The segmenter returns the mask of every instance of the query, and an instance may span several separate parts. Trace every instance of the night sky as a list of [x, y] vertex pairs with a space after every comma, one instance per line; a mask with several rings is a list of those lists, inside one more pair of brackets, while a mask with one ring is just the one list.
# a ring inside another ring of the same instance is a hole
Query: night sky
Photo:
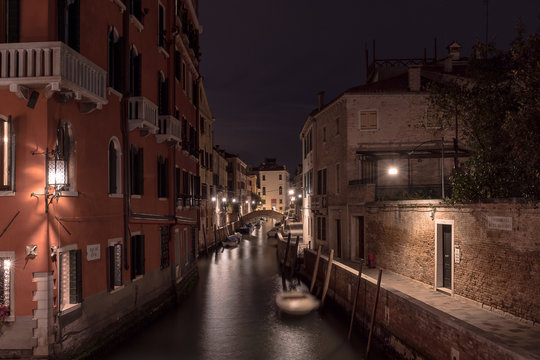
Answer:
[[[370, 0], [336, 0], [332, 1], [312, 0], [199, 0], [199, 19], [204, 31], [201, 37], [201, 71], [213, 115], [216, 119], [214, 126], [214, 143], [231, 153], [237, 154], [249, 164], [257, 165], [266, 157], [274, 157], [292, 173], [301, 160], [300, 130], [309, 113], [317, 106], [317, 93], [325, 90], [325, 104], [347, 89], [365, 83], [365, 45], [368, 44], [370, 62], [372, 55], [372, 40], [376, 41], [376, 58], [422, 58], [427, 47], [427, 58], [434, 56], [434, 38], [437, 38], [437, 58], [446, 55], [446, 46], [455, 39], [463, 46], [462, 55], [469, 56], [473, 44], [486, 39], [486, 8], [484, 0], [461, 0], [457, 1], [437, 0]], [[507, 49], [516, 32], [516, 26], [521, 19], [529, 32], [538, 30], [540, 2], [536, 0], [489, 0], [488, 38], [500, 49]]]

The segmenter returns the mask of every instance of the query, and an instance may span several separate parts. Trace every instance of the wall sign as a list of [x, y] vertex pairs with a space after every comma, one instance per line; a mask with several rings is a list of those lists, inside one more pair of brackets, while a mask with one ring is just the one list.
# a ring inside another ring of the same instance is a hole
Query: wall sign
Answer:
[[512, 217], [492, 216], [487, 216], [487, 225], [488, 229], [494, 229], [501, 230], [512, 231]]
[[87, 248], [87, 261], [97, 260], [100, 259], [100, 244], [96, 244], [94, 245], [88, 245]]

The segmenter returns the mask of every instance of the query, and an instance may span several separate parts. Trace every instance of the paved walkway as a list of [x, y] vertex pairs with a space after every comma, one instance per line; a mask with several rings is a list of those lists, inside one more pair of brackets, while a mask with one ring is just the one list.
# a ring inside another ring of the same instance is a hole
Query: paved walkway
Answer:
[[[477, 303], [458, 297], [454, 297], [433, 290], [431, 286], [392, 272], [387, 270], [383, 270], [381, 286], [390, 291], [397, 291], [416, 299], [425, 304], [462, 321], [467, 323], [478, 330], [478, 334], [522, 356], [526, 359], [540, 359], [540, 325], [533, 326], [527, 323], [512, 319], [483, 308]], [[377, 283], [378, 269], [363, 269], [363, 274], [373, 282]], [[359, 266], [351, 264], [356, 270]]]

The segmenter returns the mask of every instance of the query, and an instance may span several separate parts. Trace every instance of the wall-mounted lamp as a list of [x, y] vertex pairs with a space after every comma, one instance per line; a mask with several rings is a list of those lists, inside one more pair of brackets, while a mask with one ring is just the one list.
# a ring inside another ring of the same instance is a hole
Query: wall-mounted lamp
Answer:
[[[45, 152], [47, 173], [45, 191], [45, 211], [47, 214], [49, 206], [56, 197], [57, 200], [60, 196], [60, 192], [67, 184], [67, 161], [60, 157], [58, 149]], [[39, 197], [39, 194], [32, 192], [31, 196]]]
[[212, 197], [211, 200], [213, 202], [217, 201], [216, 200], [216, 197]]
[[388, 174], [391, 175], [397, 175], [398, 173], [398, 169], [395, 167], [390, 167], [388, 170]]

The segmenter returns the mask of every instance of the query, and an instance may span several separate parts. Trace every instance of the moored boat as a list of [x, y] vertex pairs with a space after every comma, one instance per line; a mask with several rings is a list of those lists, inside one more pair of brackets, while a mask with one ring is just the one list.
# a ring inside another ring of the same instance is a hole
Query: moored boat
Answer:
[[276, 303], [280, 310], [285, 313], [292, 315], [305, 315], [318, 308], [321, 302], [314, 296], [308, 293], [297, 291], [287, 291], [285, 292], [281, 292], [276, 295]]

